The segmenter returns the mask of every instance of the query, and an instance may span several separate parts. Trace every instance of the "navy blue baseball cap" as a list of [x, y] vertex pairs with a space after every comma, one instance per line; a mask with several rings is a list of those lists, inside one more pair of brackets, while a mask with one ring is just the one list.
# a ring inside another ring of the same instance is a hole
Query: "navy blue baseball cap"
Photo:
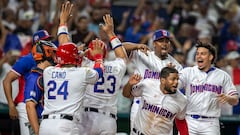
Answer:
[[153, 41], [160, 40], [158, 39], [165, 38], [169, 38], [170, 40], [170, 33], [168, 31], [160, 29], [160, 30], [155, 31], [152, 38], [153, 38]]
[[38, 31], [33, 34], [32, 43], [33, 44], [35, 44], [37, 41], [42, 40], [51, 40], [54, 38], [50, 35], [49, 34], [46, 30], [40, 30]]

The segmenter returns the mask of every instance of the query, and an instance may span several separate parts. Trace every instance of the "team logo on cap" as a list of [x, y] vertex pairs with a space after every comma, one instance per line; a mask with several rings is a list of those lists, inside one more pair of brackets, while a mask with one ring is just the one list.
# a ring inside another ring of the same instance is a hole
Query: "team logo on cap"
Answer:
[[49, 36], [48, 32], [46, 31], [44, 31], [45, 36]]
[[168, 36], [167, 33], [168, 32], [163, 30], [163, 32], [162, 30], [163, 36]]
[[34, 36], [34, 41], [38, 41], [39, 40], [39, 36], [37, 35]]

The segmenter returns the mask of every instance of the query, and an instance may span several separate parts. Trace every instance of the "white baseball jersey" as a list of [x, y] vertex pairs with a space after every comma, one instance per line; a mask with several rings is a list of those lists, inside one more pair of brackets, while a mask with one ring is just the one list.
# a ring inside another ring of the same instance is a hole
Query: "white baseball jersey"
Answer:
[[[117, 92], [120, 88], [121, 82], [124, 75], [126, 71], [126, 64], [124, 60], [120, 58], [116, 58], [115, 60], [111, 61], [104, 61], [104, 70], [103, 77], [99, 79], [97, 83], [94, 85], [88, 85], [86, 89], [86, 93], [84, 98], [83, 101], [83, 106], [86, 107], [91, 107], [99, 109], [103, 111], [109, 112], [115, 114], [116, 116], [117, 110], [117, 96], [118, 92]], [[91, 66], [95, 63], [91, 61], [88, 65], [91, 67]]]
[[172, 135], [173, 122], [175, 117], [176, 117], [181, 120], [185, 118], [185, 114], [187, 102], [187, 100], [185, 96], [177, 90], [178, 91], [174, 94], [164, 94], [160, 89], [160, 80], [146, 79], [145, 79], [140, 82], [132, 87], [132, 91], [131, 92], [133, 96], [141, 96], [141, 102], [139, 107], [140, 107], [137, 113], [133, 128], [134, 128], [138, 131], [146, 135], [155, 135], [159, 134], [164, 135]]
[[[139, 50], [134, 50], [136, 51], [132, 51], [130, 58], [134, 65], [138, 65], [136, 67], [135, 73], [141, 74], [140, 75], [144, 78], [142, 79], [151, 78], [157, 80], [161, 79], [160, 78], [160, 74], [161, 70], [169, 64], [172, 63], [178, 71], [182, 70], [182, 66], [170, 55], [164, 60], [162, 60], [157, 56], [156, 56], [154, 51], [151, 51], [147, 53], [148, 55], [145, 54]], [[134, 97], [134, 100], [131, 109], [131, 121], [135, 119], [134, 118], [139, 107], [138, 107], [140, 102], [140, 98], [136, 97]]]
[[220, 105], [222, 105], [217, 102], [217, 95], [224, 93], [228, 95], [232, 95], [237, 94], [237, 91], [234, 85], [231, 80], [231, 77], [224, 71], [220, 69], [213, 67], [207, 73], [198, 69], [198, 65], [193, 67], [188, 67], [183, 69], [180, 73], [180, 80], [179, 87], [184, 87], [185, 89], [185, 93], [189, 102], [188, 106], [187, 107], [187, 114], [192, 115], [200, 115], [210, 117], [220, 117], [221, 109]]
[[[3, 85], [3, 81], [8, 72], [12, 69], [12, 66], [7, 63], [4, 63], [2, 66], [1, 70], [0, 79], [0, 103], [7, 104], [8, 104], [4, 91]], [[14, 81], [13, 80], [12, 87], [12, 98], [15, 99], [18, 93], [19, 89], [19, 81], [18, 79]]]
[[73, 67], [63, 68], [50, 66], [45, 69], [43, 73], [44, 83], [44, 108], [43, 115], [52, 114], [52, 113], [63, 114], [73, 115], [80, 108], [84, 94], [87, 84], [95, 84], [98, 79], [98, 75], [97, 71], [94, 70], [86, 67]]

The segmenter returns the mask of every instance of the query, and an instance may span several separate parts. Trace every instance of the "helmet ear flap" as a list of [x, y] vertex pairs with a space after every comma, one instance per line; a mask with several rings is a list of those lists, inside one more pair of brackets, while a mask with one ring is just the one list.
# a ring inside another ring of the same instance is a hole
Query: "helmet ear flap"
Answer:
[[34, 60], [39, 61], [43, 59], [43, 53], [41, 52], [43, 52], [40, 46], [38, 45], [34, 45], [32, 48], [32, 53]]

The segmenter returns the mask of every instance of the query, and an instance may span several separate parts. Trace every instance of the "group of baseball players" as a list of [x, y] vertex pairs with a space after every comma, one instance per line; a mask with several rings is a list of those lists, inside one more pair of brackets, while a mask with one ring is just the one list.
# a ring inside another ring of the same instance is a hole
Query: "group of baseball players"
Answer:
[[[229, 75], [223, 71], [213, 66], [216, 58], [216, 50], [210, 43], [198, 42], [196, 46], [197, 50], [195, 58], [197, 66], [184, 68], [168, 53], [171, 49], [171, 37], [169, 32], [165, 30], [156, 30], [152, 36], [154, 49], [152, 52], [146, 45], [127, 42], [122, 44], [114, 32], [113, 18], [109, 14], [103, 15], [104, 24], [99, 25], [99, 29], [105, 33], [109, 39], [109, 45], [98, 39], [92, 40], [87, 50], [81, 50], [70, 40], [67, 23], [71, 16], [73, 4], [68, 1], [63, 4], [61, 8], [59, 28], [57, 33], [59, 45], [57, 48], [51, 41], [51, 36], [44, 30], [40, 30], [33, 35], [33, 45], [31, 53], [19, 59], [15, 64], [4, 80], [4, 89], [9, 105], [9, 114], [12, 120], [18, 118], [20, 123], [22, 135], [115, 135], [117, 131], [117, 94], [126, 71], [127, 64], [131, 62], [136, 66], [136, 70], [129, 78], [128, 82], [124, 85], [122, 94], [126, 97], [134, 99], [131, 110], [131, 135], [173, 135], [173, 123], [175, 122], [180, 135], [220, 135], [219, 121], [221, 104], [228, 103], [232, 105], [238, 104], [238, 95]], [[21, 77], [26, 81], [25, 84], [21, 84], [18, 101], [13, 102], [11, 83]], [[107, 59], [109, 48], [113, 50], [116, 58], [111, 61]], [[184, 90], [185, 96], [180, 90]]]

